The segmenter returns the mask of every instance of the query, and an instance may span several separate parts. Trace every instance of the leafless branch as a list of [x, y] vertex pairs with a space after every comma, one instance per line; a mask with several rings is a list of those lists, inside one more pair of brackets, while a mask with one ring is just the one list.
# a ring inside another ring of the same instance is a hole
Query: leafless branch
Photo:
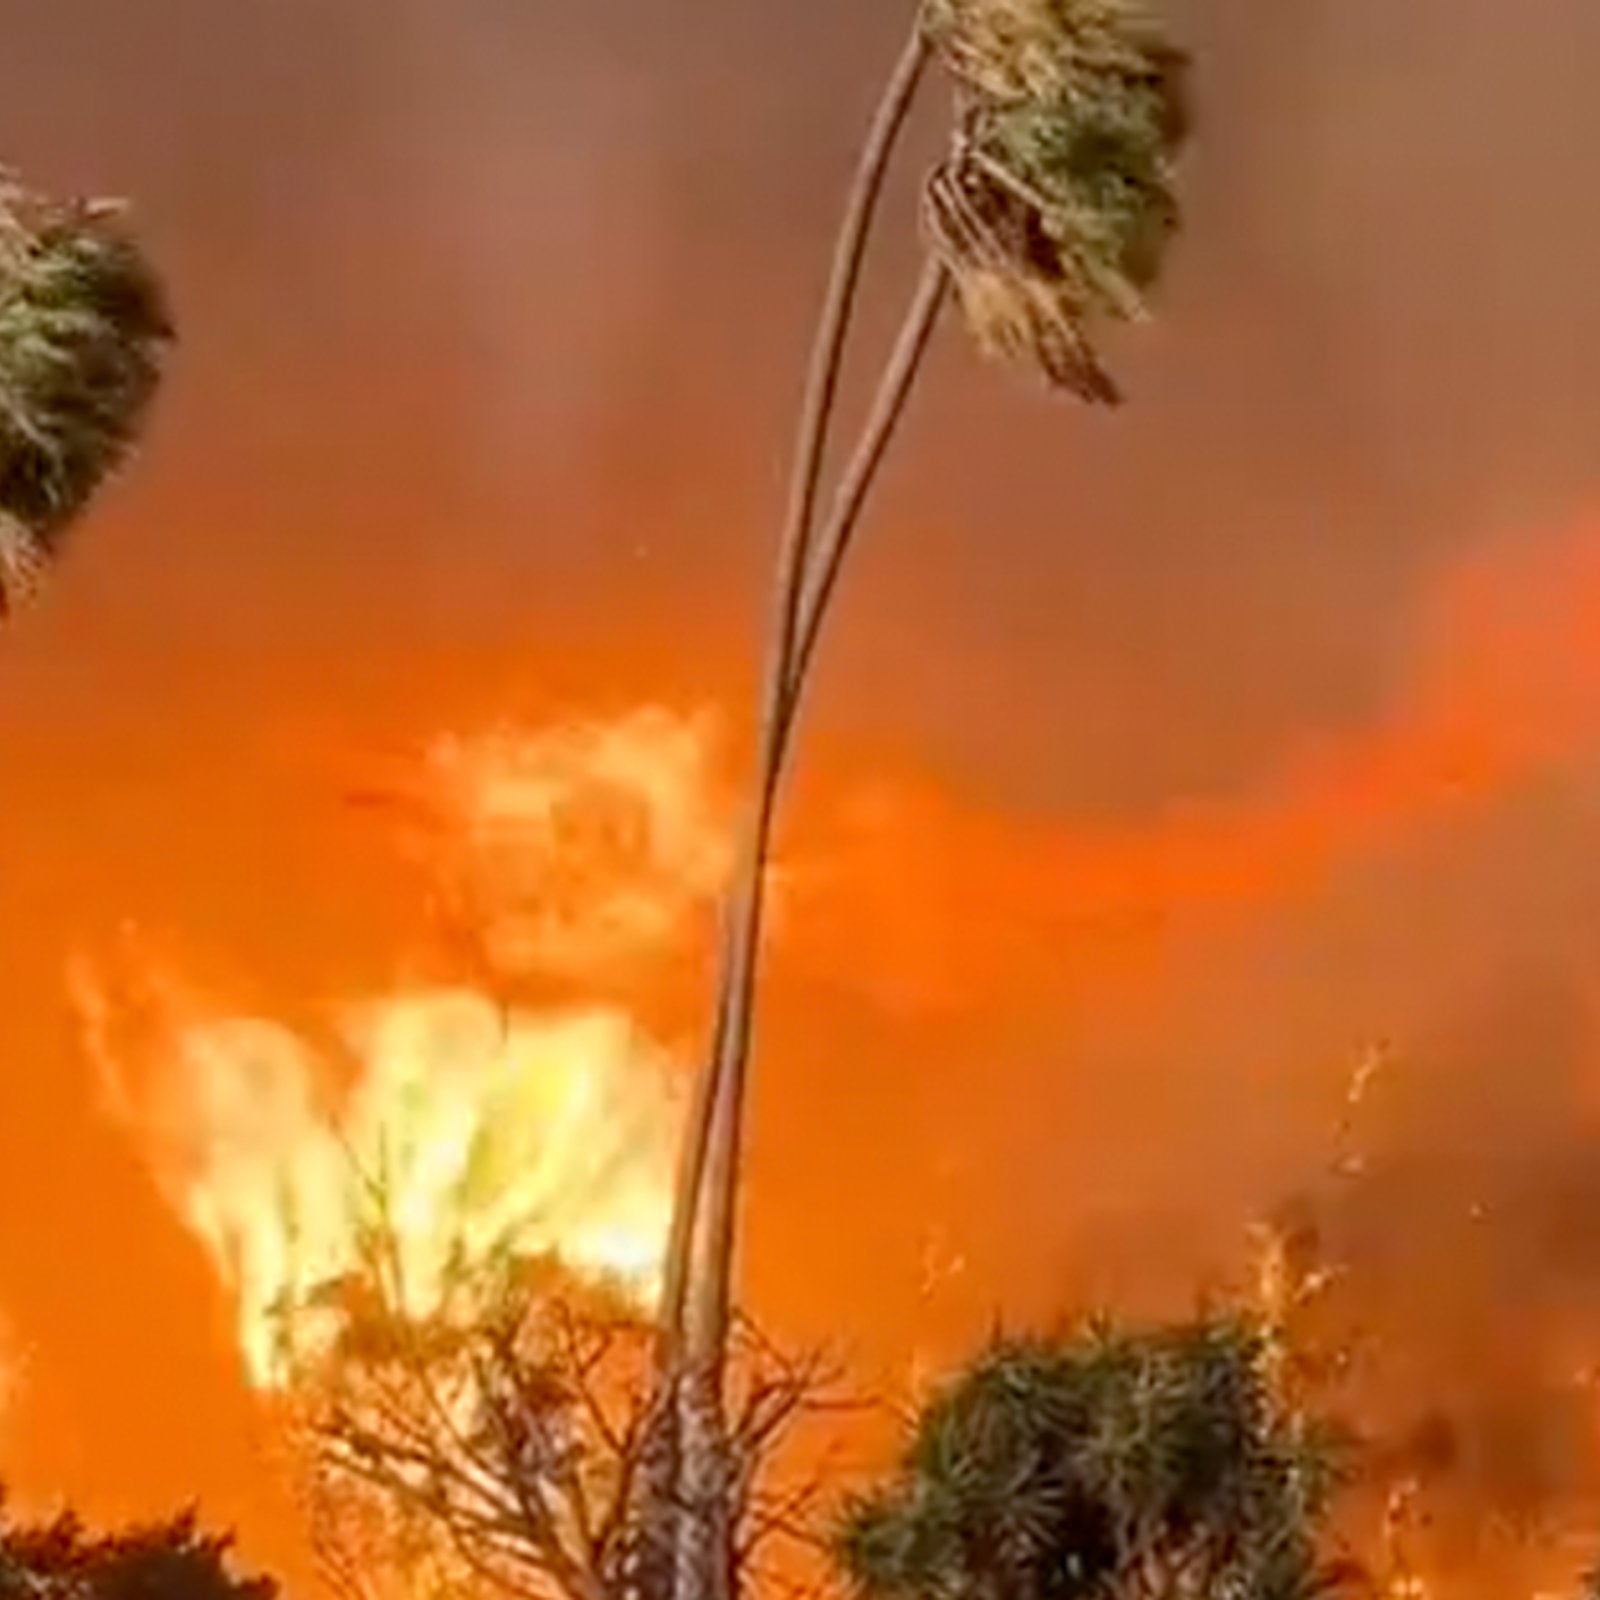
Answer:
[[[307, 1366], [304, 1385], [306, 1455], [329, 1511], [322, 1521], [323, 1562], [342, 1600], [382, 1600], [388, 1589], [370, 1570], [389, 1541], [414, 1570], [421, 1549], [450, 1588], [449, 1571], [522, 1600], [622, 1600], [630, 1579], [643, 1460], [651, 1439], [651, 1364], [657, 1330], [645, 1318], [542, 1263], [512, 1261], [460, 1270], [445, 1304], [423, 1318], [411, 1312], [382, 1161], [362, 1179], [372, 1221], [358, 1282], [339, 1287], [317, 1309], [334, 1320], [338, 1333]], [[829, 1390], [834, 1373], [820, 1357], [787, 1353], [743, 1319], [729, 1375], [733, 1396], [729, 1496], [744, 1562], [775, 1538], [813, 1544], [806, 1526], [818, 1485], [776, 1485], [772, 1467], [781, 1444], [800, 1419], [848, 1407]], [[414, 1588], [409, 1570], [397, 1574], [399, 1588]]]

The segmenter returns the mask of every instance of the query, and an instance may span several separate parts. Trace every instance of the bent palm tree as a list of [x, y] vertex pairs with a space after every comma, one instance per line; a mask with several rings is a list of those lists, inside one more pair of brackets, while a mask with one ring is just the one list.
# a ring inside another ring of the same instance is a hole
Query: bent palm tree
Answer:
[[[720, 1390], [728, 1332], [740, 1153], [763, 908], [763, 881], [781, 778], [806, 676], [845, 555], [952, 286], [976, 343], [987, 354], [1032, 365], [1050, 386], [1096, 404], [1119, 398], [1091, 342], [1097, 321], [1137, 317], [1177, 225], [1173, 164], [1187, 132], [1183, 57], [1132, 0], [926, 0], [886, 91], [852, 186], [812, 360], [777, 571], [759, 724], [756, 776], [745, 844], [729, 899], [711, 1051], [697, 1088], [685, 1142], [663, 1297], [660, 1432], [644, 1535], [647, 1547], [673, 1525], [677, 1600], [724, 1600], [733, 1582]], [[947, 154], [927, 183], [923, 207], [928, 259], [859, 442], [818, 527], [822, 468], [857, 287], [886, 172], [920, 82], [936, 58], [954, 84], [953, 127]], [[658, 1566], [645, 1587], [665, 1587]]]
[[47, 201], [0, 174], [0, 615], [9, 614], [35, 596], [68, 531], [104, 481], [122, 464], [135, 443], [160, 380], [163, 355], [174, 334], [161, 284], [112, 203]]

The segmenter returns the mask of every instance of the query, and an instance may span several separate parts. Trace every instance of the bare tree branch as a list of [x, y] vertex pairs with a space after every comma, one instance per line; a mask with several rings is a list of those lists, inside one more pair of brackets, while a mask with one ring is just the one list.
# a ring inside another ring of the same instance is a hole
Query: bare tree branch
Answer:
[[[651, 1382], [658, 1329], [637, 1311], [545, 1262], [503, 1261], [469, 1267], [465, 1253], [452, 1265], [441, 1304], [420, 1316], [411, 1305], [382, 1161], [361, 1180], [369, 1220], [360, 1272], [314, 1299], [321, 1339], [301, 1339], [287, 1326], [285, 1348], [300, 1353], [301, 1430], [319, 1501], [319, 1558], [343, 1600], [387, 1600], [388, 1588], [372, 1571], [390, 1557], [399, 1592], [418, 1591], [415, 1575], [425, 1564], [444, 1592], [462, 1582], [493, 1587], [517, 1600], [624, 1600], [631, 1586], [640, 1515], [639, 1493], [657, 1393]], [[828, 1390], [832, 1372], [819, 1356], [795, 1357], [741, 1318], [729, 1378], [735, 1396], [727, 1492], [744, 1562], [779, 1537], [804, 1544], [818, 1485], [776, 1482], [773, 1467], [783, 1441], [800, 1420], [843, 1407]]]

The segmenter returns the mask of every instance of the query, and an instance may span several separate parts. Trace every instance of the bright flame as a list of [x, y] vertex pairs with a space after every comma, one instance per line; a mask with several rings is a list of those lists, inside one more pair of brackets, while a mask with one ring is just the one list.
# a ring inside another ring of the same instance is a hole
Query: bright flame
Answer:
[[405, 995], [350, 1008], [339, 1020], [338, 1038], [358, 1069], [356, 1086], [336, 1111], [323, 1104], [328, 1064], [308, 1042], [280, 1024], [255, 1019], [168, 1020], [169, 1071], [141, 1105], [109, 1040], [116, 1019], [105, 995], [91, 992], [97, 1053], [119, 1107], [151, 1140], [158, 1178], [171, 1204], [206, 1246], [236, 1303], [239, 1342], [253, 1382], [272, 1387], [289, 1377], [283, 1315], [312, 1307], [320, 1288], [358, 1272], [376, 1184], [381, 1185], [384, 1226], [396, 1246], [401, 1309], [419, 1317], [440, 1308], [451, 1268], [486, 1265], [501, 1251], [555, 1255], [578, 1272], [611, 1280], [642, 1297], [653, 1295], [668, 1215], [676, 1116], [666, 1055], [619, 1012], [597, 1010], [546, 1016], [505, 1016], [480, 996], [460, 990]]
[[589, 1003], [558, 1011], [510, 1009], [488, 997], [503, 974], [537, 972], [602, 988], [638, 955], [669, 953], [721, 884], [729, 850], [712, 799], [705, 723], [649, 710], [617, 721], [438, 743], [420, 775], [382, 800], [411, 800], [427, 816], [429, 861], [478, 938], [473, 988], [408, 989], [334, 1007], [325, 1035], [315, 1040], [278, 1020], [237, 1017], [197, 1000], [141, 952], [120, 989], [86, 966], [76, 982], [90, 1046], [119, 1117], [136, 1131], [168, 1201], [207, 1248], [236, 1303], [240, 1346], [252, 1380], [265, 1387], [289, 1381], [284, 1316], [315, 1307], [320, 1289], [360, 1271], [370, 1227], [378, 1220], [398, 1255], [400, 1309], [418, 1316], [442, 1309], [450, 1278], [505, 1253], [557, 1256], [571, 1270], [614, 1281], [643, 1299], [653, 1294], [667, 1227], [677, 1120], [671, 1060], [625, 1010]]

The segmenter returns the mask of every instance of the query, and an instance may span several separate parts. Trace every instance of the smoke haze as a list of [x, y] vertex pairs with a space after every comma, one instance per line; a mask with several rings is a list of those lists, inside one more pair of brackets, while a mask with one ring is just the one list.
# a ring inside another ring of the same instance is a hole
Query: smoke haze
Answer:
[[[792, 851], [819, 864], [778, 964], [757, 1111], [751, 1293], [795, 1336], [846, 1329], [871, 1370], [959, 1347], [994, 1314], [1050, 1315], [1087, 1294], [1169, 1305], [1236, 1246], [1242, 1221], [1316, 1175], [1356, 1053], [1384, 1039], [1396, 1065], [1375, 1113], [1376, 1175], [1328, 1224], [1398, 1352], [1457, 1413], [1527, 1418], [1600, 1339], [1594, 1288], [1600, 516], [1587, 388], [1600, 364], [1600, 224], [1586, 198], [1600, 148], [1600, 15], [1587, 0], [1190, 0], [1178, 21], [1199, 56], [1200, 136], [1190, 173], [1190, 228], [1157, 324], [1118, 342], [1130, 407], [1089, 417], [978, 365], [948, 330], [838, 616], [815, 697]], [[0, 647], [0, 856], [10, 1057], [0, 1095], [0, 1300], [26, 1371], [4, 1457], [24, 1498], [68, 1494], [105, 1516], [186, 1501], [243, 1526], [250, 1554], [294, 1568], [294, 1516], [260, 1465], [218, 1289], [94, 1096], [61, 983], [68, 957], [127, 918], [170, 930], [228, 983], [286, 1004], [376, 976], [422, 924], [409, 878], [339, 796], [351, 773], [450, 727], [669, 703], [743, 708], [795, 378], [839, 184], [903, 14], [893, 6], [302, 0], [252, 6], [169, 0], [0, 0], [0, 152], [41, 185], [134, 194], [181, 311], [185, 343], [147, 458], [86, 528], [53, 602]], [[1509, 1505], [1576, 1506], [1599, 1483], [1590, 1440], [1476, 1491]], [[887, 250], [869, 326], [886, 326], [910, 256]]]

